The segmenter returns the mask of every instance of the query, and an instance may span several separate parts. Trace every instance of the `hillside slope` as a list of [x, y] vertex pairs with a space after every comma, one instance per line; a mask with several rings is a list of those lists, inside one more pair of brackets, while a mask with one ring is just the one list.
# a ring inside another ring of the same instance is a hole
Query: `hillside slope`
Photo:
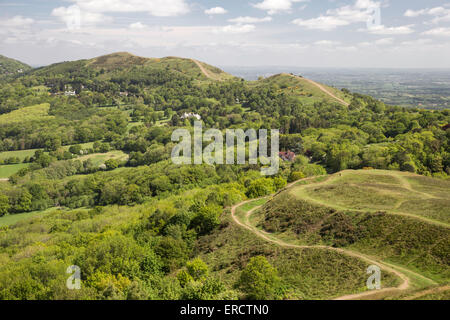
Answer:
[[118, 52], [86, 60], [82, 60], [58, 63], [45, 67], [39, 69], [36, 73], [40, 75], [61, 74], [73, 73], [82, 68], [98, 73], [97, 77], [101, 79], [108, 79], [121, 72], [133, 70], [138, 70], [142, 72], [153, 70], [154, 71], [165, 71], [169, 70], [198, 80], [225, 80], [235, 78], [217, 68], [195, 60], [184, 58], [175, 57], [153, 58], [140, 57], [126, 52]]
[[[382, 171], [367, 171], [345, 171], [334, 175], [322, 182], [298, 185], [277, 195], [263, 206], [254, 223], [267, 232], [285, 241], [307, 245], [328, 245], [334, 247], [349, 249], [378, 257], [383, 261], [393, 263], [418, 273], [437, 282], [446, 283], [450, 280], [449, 265], [450, 231], [448, 223], [450, 205], [448, 196], [450, 189], [448, 182], [429, 178], [423, 183], [420, 176], [405, 173]], [[426, 200], [432, 198], [440, 203], [437, 207], [430, 207]], [[433, 181], [434, 188], [428, 187], [428, 193], [424, 194], [421, 189], [425, 183], [429, 185]], [[403, 211], [402, 207], [407, 206], [412, 202], [416, 208]]]
[[17, 74], [30, 70], [31, 68], [30, 66], [17, 60], [6, 57], [2, 55], [0, 55], [0, 76], [8, 75], [13, 74]]
[[271, 77], [254, 82], [254, 86], [265, 86], [270, 85], [278, 87], [279, 92], [283, 92], [289, 95], [298, 97], [307, 102], [312, 102], [324, 100], [328, 102], [339, 103], [347, 107], [351, 101], [352, 97], [350, 94], [346, 94], [339, 90], [313, 81], [293, 74], [282, 73]]

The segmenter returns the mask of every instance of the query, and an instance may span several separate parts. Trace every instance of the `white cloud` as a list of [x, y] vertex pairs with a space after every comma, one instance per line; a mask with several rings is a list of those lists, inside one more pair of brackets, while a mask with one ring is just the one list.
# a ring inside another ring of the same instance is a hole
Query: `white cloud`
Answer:
[[381, 38], [383, 39], [379, 39], [374, 42], [377, 45], [389, 45], [394, 43], [394, 39], [392, 38]]
[[355, 23], [367, 22], [373, 18], [375, 10], [381, 7], [381, 3], [369, 0], [358, 0], [352, 5], [348, 5], [333, 9], [327, 10], [326, 14], [313, 19], [297, 19], [292, 22], [295, 24], [310, 29], [314, 29], [326, 31], [330, 31], [342, 26], [346, 26]]
[[71, 2], [75, 2], [83, 12], [97, 13], [118, 12], [145, 12], [153, 16], [165, 17], [170, 16], [178, 16], [186, 13], [189, 11], [189, 7], [185, 0], [70, 0]]
[[354, 46], [344, 44], [339, 41], [325, 40], [321, 40], [313, 43], [320, 52], [333, 52], [337, 51], [346, 52], [354, 52], [358, 50], [358, 48]]
[[0, 20], [0, 26], [7, 28], [25, 28], [30, 26], [35, 22], [33, 19], [29, 18], [25, 18], [21, 16], [14, 16], [13, 18], [2, 20]]
[[239, 17], [227, 20], [230, 22], [238, 24], [248, 24], [257, 23], [268, 22], [272, 21], [272, 17], [268, 17], [260, 18], [246, 16], [244, 17]]
[[129, 25], [129, 28], [132, 29], [137, 30], [141, 30], [147, 28], [147, 26], [140, 22], [135, 22], [137, 23], [133, 23]]
[[221, 7], [213, 7], [215, 8], [211, 8], [204, 11], [205, 14], [210, 15], [217, 15], [226, 14], [228, 11], [225, 9]]
[[358, 51], [358, 48], [355, 46], [339, 46], [335, 48], [337, 49], [335, 50], [337, 50], [345, 52], [354, 52]]
[[233, 34], [246, 33], [254, 31], [256, 28], [256, 26], [251, 24], [245, 24], [241, 25], [237, 24], [238, 25], [229, 25], [219, 28], [214, 29], [213, 32], [216, 33], [229, 33]]
[[314, 29], [326, 31], [330, 31], [340, 26], [345, 26], [350, 24], [349, 22], [335, 17], [329, 16], [319, 16], [321, 17], [305, 20], [301, 19], [297, 19], [291, 22], [299, 26], [305, 27], [309, 29]]
[[244, 17], [239, 17], [227, 20], [230, 22], [235, 24], [231, 25], [227, 25], [219, 28], [212, 29], [214, 33], [224, 33], [233, 34], [248, 33], [254, 31], [256, 28], [255, 23], [260, 23], [265, 22], [272, 21], [272, 17], [259, 18], [246, 16]]
[[426, 14], [427, 10], [427, 9], [418, 10], [416, 11], [409, 9], [405, 12], [404, 16], [407, 17], [417, 17]]
[[340, 44], [341, 43], [337, 41], [325, 40], [319, 40], [321, 41], [316, 41], [314, 44], [318, 46], [335, 46]]
[[425, 16], [425, 15], [435, 17], [429, 22], [435, 24], [439, 23], [443, 21], [450, 21], [450, 9], [445, 8], [441, 6], [440, 7], [428, 8], [415, 11], [410, 9], [409, 9], [405, 12], [404, 16], [414, 18], [414, 17]]
[[415, 25], [409, 25], [394, 27], [387, 27], [383, 25], [379, 25], [381, 26], [375, 26], [369, 29], [361, 29], [358, 31], [366, 31], [372, 34], [381, 35], [404, 35], [414, 33], [414, 29], [412, 27]]
[[83, 26], [89, 26], [112, 21], [112, 18], [106, 16], [100, 13], [82, 11], [77, 5], [74, 5], [69, 7], [61, 7], [53, 9], [51, 14], [56, 17], [61, 21], [65, 23], [68, 29], [72, 29], [74, 30], [79, 29]]
[[405, 46], [415, 46], [420, 47], [426, 45], [427, 45], [433, 42], [431, 39], [415, 39], [417, 40], [405, 41], [401, 43], [401, 44]]
[[271, 15], [284, 12], [291, 12], [293, 3], [300, 2], [306, 2], [310, 0], [263, 0], [262, 2], [254, 4], [253, 6], [259, 9], [266, 11]]
[[450, 36], [450, 27], [445, 28], [443, 27], [439, 28], [435, 28], [422, 33], [423, 35], [440, 36]]
[[14, 17], [2, 20], [0, 20], [0, 42], [7, 44], [12, 44], [18, 42], [25, 41], [29, 41], [33, 36], [35, 30], [32, 28], [36, 24], [35, 20], [21, 16], [14, 16]]

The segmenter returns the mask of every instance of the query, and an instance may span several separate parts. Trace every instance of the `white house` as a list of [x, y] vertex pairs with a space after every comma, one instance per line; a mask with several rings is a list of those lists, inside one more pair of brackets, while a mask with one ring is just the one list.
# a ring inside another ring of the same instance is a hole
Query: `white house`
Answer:
[[185, 112], [181, 117], [181, 119], [196, 118], [197, 120], [201, 120], [201, 116], [199, 114], [191, 113], [187, 113]]

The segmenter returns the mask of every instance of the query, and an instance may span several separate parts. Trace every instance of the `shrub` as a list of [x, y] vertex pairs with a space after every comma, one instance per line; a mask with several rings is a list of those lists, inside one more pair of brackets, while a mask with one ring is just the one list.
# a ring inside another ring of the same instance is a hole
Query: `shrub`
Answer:
[[6, 195], [4, 195], [0, 194], [0, 217], [5, 215], [8, 214], [10, 208], [9, 199]]
[[317, 176], [324, 175], [327, 173], [325, 169], [325, 168], [320, 165], [316, 164], [309, 164], [302, 167], [301, 166], [301, 171], [303, 172], [306, 177]]
[[205, 235], [209, 233], [213, 230], [220, 224], [219, 217], [222, 211], [221, 207], [215, 206], [204, 206], [193, 210], [197, 211], [195, 216], [191, 222], [190, 227], [196, 230], [199, 235]]
[[303, 172], [299, 171], [294, 171], [293, 173], [292, 171], [288, 179], [288, 182], [292, 182], [305, 178], [305, 176]]
[[284, 179], [280, 177], [277, 177], [273, 179], [273, 183], [276, 191], [277, 191], [283, 188], [287, 185], [287, 181]]
[[275, 191], [274, 189], [274, 185], [271, 179], [265, 178], [259, 178], [259, 179], [252, 181], [249, 185], [247, 189], [247, 196], [250, 198], [256, 198], [264, 196], [269, 195]]
[[240, 289], [245, 293], [248, 299], [255, 300], [259, 300], [274, 299], [276, 288], [278, 287], [280, 280], [277, 274], [277, 270], [269, 263], [265, 257], [261, 256], [250, 258], [250, 261], [242, 272], [237, 284]]
[[187, 263], [186, 267], [189, 274], [195, 281], [199, 281], [203, 280], [207, 277], [208, 273], [209, 272], [208, 267], [205, 262], [204, 262], [199, 258], [197, 258]]
[[105, 165], [107, 170], [113, 170], [119, 167], [119, 163], [120, 164], [118, 160], [114, 159], [110, 159], [106, 161], [105, 160]]

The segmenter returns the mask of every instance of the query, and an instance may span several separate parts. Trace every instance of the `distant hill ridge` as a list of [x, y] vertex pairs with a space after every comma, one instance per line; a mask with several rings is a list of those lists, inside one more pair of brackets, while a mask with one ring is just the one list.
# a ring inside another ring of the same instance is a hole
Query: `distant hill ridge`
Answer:
[[[194, 59], [171, 56], [160, 58], [150, 58], [138, 56], [127, 52], [117, 52], [89, 59], [62, 62], [39, 68], [33, 70], [36, 74], [45, 76], [77, 72], [83, 68], [93, 69], [100, 74], [98, 78], [109, 79], [119, 72], [126, 72], [137, 67], [149, 70], [168, 70], [188, 76], [200, 81], [219, 81], [234, 80], [239, 79], [218, 68]], [[283, 73], [267, 78], [252, 82], [256, 86], [260, 86], [271, 85], [279, 88], [279, 90], [291, 95], [299, 97], [309, 103], [322, 100], [339, 103], [348, 107], [352, 95], [347, 95], [339, 90], [293, 74]], [[23, 65], [23, 70], [29, 70], [31, 67]], [[21, 67], [17, 64], [16, 68]]]
[[14, 59], [6, 57], [7, 56], [0, 55], [0, 76], [7, 75], [15, 74], [19, 74], [29, 70], [32, 69], [30, 66], [24, 63]]
[[83, 67], [100, 71], [104, 74], [114, 73], [116, 71], [126, 71], [134, 67], [141, 67], [144, 69], [167, 70], [175, 71], [198, 80], [215, 80], [220, 81], [234, 79], [235, 77], [225, 72], [220, 69], [202, 62], [193, 59], [176, 57], [172, 56], [161, 58], [150, 58], [137, 56], [127, 52], [118, 52], [89, 59], [65, 62], [58, 63], [36, 69], [36, 72], [43, 75], [50, 73], [59, 74], [76, 70]]
[[311, 80], [298, 75], [282, 73], [257, 81], [258, 85], [277, 85], [282, 90], [283, 90], [289, 94], [297, 96], [322, 98], [331, 102], [337, 102], [343, 105], [348, 106], [351, 101], [352, 97], [337, 89]]

